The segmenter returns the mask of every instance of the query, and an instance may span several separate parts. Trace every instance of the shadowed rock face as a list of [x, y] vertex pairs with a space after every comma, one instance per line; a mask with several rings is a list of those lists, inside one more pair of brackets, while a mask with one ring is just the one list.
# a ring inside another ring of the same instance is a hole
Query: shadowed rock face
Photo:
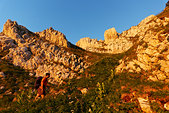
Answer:
[[10, 52], [4, 57], [1, 59], [6, 59], [11, 61], [15, 66], [19, 66], [23, 68], [36, 73], [36, 76], [43, 76], [46, 72], [50, 72], [51, 74], [51, 78], [52, 78], [50, 82], [55, 83], [61, 83], [63, 79], [72, 78], [76, 76], [79, 73], [83, 72], [89, 65], [89, 63], [87, 63], [85, 58], [76, 55], [67, 51], [62, 47], [69, 47], [69, 43], [65, 37], [65, 35], [60, 32], [50, 28], [41, 32], [35, 33], [31, 32], [23, 26], [19, 25], [15, 21], [7, 20], [7, 21], [4, 25], [3, 32], [0, 36], [0, 50], [4, 51], [7, 50]]
[[169, 7], [169, 0], [166, 4], [166, 7]]

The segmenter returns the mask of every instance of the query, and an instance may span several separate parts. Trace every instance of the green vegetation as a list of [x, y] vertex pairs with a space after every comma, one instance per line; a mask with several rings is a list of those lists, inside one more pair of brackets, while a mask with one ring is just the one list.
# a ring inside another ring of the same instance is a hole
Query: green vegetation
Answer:
[[104, 58], [112, 55], [110, 54], [105, 54], [90, 52], [85, 50], [81, 48], [74, 45], [70, 45], [72, 46], [69, 48], [63, 48], [70, 53], [76, 54], [77, 56], [81, 57], [85, 57], [87, 61], [88, 62], [93, 63], [99, 61]]
[[[65, 80], [63, 84], [59, 85], [55, 85], [49, 84], [47, 92], [47, 96], [42, 100], [34, 101], [36, 93], [33, 88], [34, 87], [35, 77], [29, 77], [28, 72], [18, 67], [14, 66], [7, 61], [0, 61], [0, 71], [4, 72], [7, 77], [0, 79], [0, 112], [39, 112], [43, 113], [49, 112], [53, 113], [58, 112], [72, 112], [76, 113], [80, 112], [84, 113], [88, 112], [92, 113], [103, 112], [109, 113], [112, 112], [116, 113], [119, 112], [123, 113], [130, 112], [141, 112], [141, 109], [137, 100], [138, 95], [148, 94], [150, 99], [162, 99], [166, 97], [169, 93], [167, 90], [163, 90], [164, 87], [169, 85], [159, 82], [155, 82], [147, 81], [145, 77], [140, 74], [129, 73], [115, 74], [115, 67], [119, 64], [118, 61], [123, 58], [133, 53], [133, 48], [127, 52], [122, 54], [103, 56], [99, 55], [100, 61], [96, 62], [83, 73], [79, 74], [77, 78], [69, 79]], [[157, 106], [158, 103], [151, 102], [151, 106], [154, 111], [164, 111], [164, 109]], [[88, 90], [86, 94], [80, 91], [85, 88]], [[0, 52], [1, 57], [7, 53]], [[66, 93], [58, 93], [62, 91]], [[1, 87], [4, 86], [4, 88]]]
[[[138, 44], [136, 43], [143, 44], [145, 49], [149, 46], [144, 42], [137, 42], [138, 36], [131, 38], [131, 39], [135, 44], [130, 50], [122, 54], [110, 55], [112, 54], [103, 54], [88, 52], [74, 45], [70, 45], [72, 48], [64, 48], [67, 52], [73, 53], [81, 57], [85, 57], [89, 63], [93, 63], [84, 73], [80, 73], [77, 78], [69, 79], [64, 80], [63, 84], [59, 85], [49, 84], [46, 97], [42, 100], [33, 101], [36, 95], [36, 90], [34, 90], [34, 83], [36, 78], [29, 76], [29, 72], [19, 67], [15, 66], [8, 61], [0, 60], [0, 72], [4, 72], [6, 78], [0, 78], [0, 112], [4, 113], [9, 112], [16, 113], [14, 112], [24, 113], [22, 112], [35, 113], [39, 112], [42, 113], [58, 113], [62, 112], [73, 113], [103, 113], [101, 112], [110, 113], [123, 113], [130, 112], [128, 113], [142, 112], [138, 102], [137, 97], [144, 95], [148, 95], [150, 102], [151, 107], [154, 112], [166, 112], [163, 107], [164, 103], [169, 101], [169, 84], [164, 83], [160, 82], [156, 82], [148, 81], [145, 74], [141, 74], [129, 73], [125, 72], [120, 74], [115, 74], [115, 67], [120, 64], [118, 63], [120, 59], [125, 58], [129, 60], [137, 58], [135, 52]], [[152, 31], [164, 33], [169, 33], [169, 25], [168, 25], [152, 30]], [[169, 18], [169, 6], [164, 11], [157, 16], [163, 20], [165, 16]], [[0, 51], [0, 58], [6, 55], [9, 51]], [[36, 34], [32, 33], [32, 37], [40, 37]], [[83, 88], [87, 90], [87, 92], [82, 92]], [[159, 37], [163, 42], [163, 37]], [[47, 41], [44, 39], [38, 39], [40, 40]], [[166, 52], [165, 48], [162, 52]], [[159, 65], [155, 67], [160, 68]], [[141, 72], [144, 73], [149, 73], [147, 72]]]

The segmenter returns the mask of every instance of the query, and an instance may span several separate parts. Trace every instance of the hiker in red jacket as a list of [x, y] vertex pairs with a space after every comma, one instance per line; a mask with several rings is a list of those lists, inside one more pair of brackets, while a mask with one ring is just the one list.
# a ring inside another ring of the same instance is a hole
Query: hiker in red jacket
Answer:
[[37, 89], [37, 94], [35, 98], [35, 101], [40, 95], [42, 99], [43, 99], [46, 93], [45, 91], [48, 81], [49, 76], [50, 78], [50, 73], [46, 73], [46, 76], [42, 78], [41, 82], [41, 86]]

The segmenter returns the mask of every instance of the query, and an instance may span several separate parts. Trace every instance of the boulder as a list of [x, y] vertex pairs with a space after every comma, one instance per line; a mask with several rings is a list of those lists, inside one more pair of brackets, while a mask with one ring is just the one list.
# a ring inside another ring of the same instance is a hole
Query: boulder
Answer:
[[166, 79], [166, 75], [162, 72], [161, 71], [157, 71], [156, 73], [155, 71], [156, 77], [157, 75], [158, 80], [162, 81]]
[[168, 102], [164, 104], [164, 108], [168, 111], [169, 111], [169, 102]]
[[0, 90], [2, 90], [6, 88], [4, 86], [0, 86]]
[[153, 113], [150, 106], [148, 98], [149, 97], [145, 98], [140, 97], [138, 98], [137, 98], [139, 102], [141, 108], [143, 112], [148, 113]]
[[165, 21], [169, 22], [169, 18], [167, 17], [165, 17]]
[[2, 72], [0, 72], [0, 78], [5, 78], [5, 74]]
[[82, 94], [86, 94], [88, 91], [88, 89], [86, 88], [84, 88], [80, 90]]
[[158, 81], [158, 78], [155, 76], [149, 76], [148, 80], [154, 81]]

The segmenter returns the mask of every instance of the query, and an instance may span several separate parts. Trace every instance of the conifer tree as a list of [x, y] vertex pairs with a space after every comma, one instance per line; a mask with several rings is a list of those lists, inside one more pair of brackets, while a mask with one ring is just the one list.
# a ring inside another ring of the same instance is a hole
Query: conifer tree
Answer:
[[167, 7], [169, 6], [169, 0], [166, 4], [166, 8]]

